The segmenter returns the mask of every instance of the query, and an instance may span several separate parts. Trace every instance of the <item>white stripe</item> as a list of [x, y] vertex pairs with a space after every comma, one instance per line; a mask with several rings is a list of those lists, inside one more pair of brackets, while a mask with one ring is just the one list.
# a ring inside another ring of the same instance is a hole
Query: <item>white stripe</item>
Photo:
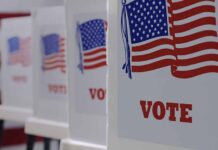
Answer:
[[67, 64], [63, 63], [57, 62], [59, 63], [46, 64], [44, 64], [44, 68], [50, 68], [58, 65], [59, 67], [59, 65], [62, 66], [62, 65], [65, 66]]
[[183, 25], [194, 21], [202, 18], [208, 17], [212, 17], [216, 18], [216, 14], [212, 12], [205, 12], [192, 16], [189, 17], [178, 21], [174, 21], [174, 25]]
[[174, 50], [174, 47], [172, 45], [168, 45], [166, 44], [164, 45], [158, 45], [155, 47], [151, 49], [139, 52], [132, 52], [132, 56], [143, 55], [152, 53], [162, 49], [169, 49]]
[[205, 5], [208, 6], [209, 5], [210, 6], [214, 6], [215, 8], [214, 2], [208, 1], [202, 1], [204, 2], [199, 2], [189, 6], [187, 6], [183, 8], [176, 10], [173, 11], [173, 14], [176, 14], [184, 12], [192, 9], [197, 7]]
[[65, 58], [63, 57], [56, 57], [54, 58], [49, 58], [51, 59], [48, 58], [44, 59], [44, 62], [47, 63], [59, 60], [65, 60]]
[[198, 27], [185, 31], [186, 32], [177, 33], [176, 32], [175, 37], [182, 37], [190, 35], [203, 31], [208, 30], [212, 30], [217, 31], [217, 29], [216, 25], [203, 25]]
[[218, 38], [216, 37], [202, 37], [204, 38], [199, 38], [199, 39], [184, 43], [180, 44], [176, 44], [176, 47], [179, 48], [185, 48], [193, 46], [201, 43], [212, 42], [218, 42]]
[[181, 55], [177, 55], [178, 59], [188, 59], [196, 57], [205, 55], [210, 54], [214, 54], [218, 55], [218, 50], [212, 49], [206, 49], [208, 50], [204, 50], [196, 52], [191, 54]]
[[102, 49], [106, 47], [104, 46], [100, 47], [99, 47], [88, 50], [84, 50], [84, 52], [88, 52], [86, 53], [94, 51], [97, 49]]
[[105, 59], [102, 59], [92, 62], [85, 63], [85, 61], [83, 65], [86, 66], [91, 66], [102, 62], [106, 62], [106, 60]]
[[[98, 53], [87, 56], [84, 55], [84, 58], [89, 59], [95, 58], [95, 57], [103, 55], [106, 55], [106, 51], [100, 51], [102, 52], [98, 52]], [[85, 52], [84, 53], [85, 55]]]
[[172, 0], [173, 3], [182, 2], [184, 0]]
[[214, 61], [205, 61], [207, 62], [203, 62], [191, 65], [185, 66], [178, 66], [177, 69], [179, 71], [186, 71], [196, 69], [207, 66], [211, 65], [215, 65], [218, 66], [218, 62]]
[[170, 59], [175, 59], [175, 57], [173, 56], [167, 55], [169, 56], [165, 56], [152, 59], [145, 61], [136, 62], [132, 62], [132, 66], [141, 66], [151, 64], [157, 62], [161, 60]]

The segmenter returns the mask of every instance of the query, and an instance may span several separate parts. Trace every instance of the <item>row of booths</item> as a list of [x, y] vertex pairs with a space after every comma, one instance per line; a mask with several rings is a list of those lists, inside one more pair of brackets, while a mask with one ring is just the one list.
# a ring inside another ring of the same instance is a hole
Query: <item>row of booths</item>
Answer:
[[[214, 150], [218, 148], [217, 119], [217, 73], [217, 26], [213, 22], [218, 15], [213, 10], [217, 9], [216, 3], [209, 0], [202, 2], [151, 0], [108, 0], [66, 0], [64, 6], [47, 7], [33, 10], [30, 17], [21, 17], [2, 20], [1, 42], [2, 58], [2, 104], [0, 108], [0, 118], [25, 123], [25, 133], [61, 140], [60, 150], [128, 150], [132, 149], [143, 150], [147, 149], [156, 150]], [[199, 7], [208, 8], [196, 10], [192, 15], [191, 10]], [[206, 21], [202, 21], [205, 17], [209, 17]]]

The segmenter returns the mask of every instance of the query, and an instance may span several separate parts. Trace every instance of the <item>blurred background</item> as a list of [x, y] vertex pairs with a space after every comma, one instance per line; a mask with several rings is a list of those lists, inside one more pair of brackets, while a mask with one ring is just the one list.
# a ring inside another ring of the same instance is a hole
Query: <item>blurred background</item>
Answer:
[[[64, 1], [65, 0], [0, 0], [0, 31], [1, 29], [1, 20], [5, 18], [14, 17], [24, 16], [28, 16], [31, 14], [31, 10], [42, 7], [47, 7], [52, 6], [63, 5]], [[27, 137], [24, 133], [24, 125], [13, 122], [8, 121], [4, 121], [4, 122], [0, 120], [0, 126], [1, 126], [5, 127], [2, 133], [0, 133], [2, 135], [0, 141], [0, 150], [24, 150], [26, 149], [26, 145]], [[44, 145], [43, 144], [43, 138], [39, 137], [37, 137], [37, 142], [34, 147], [35, 150], [42, 150]], [[56, 141], [52, 141], [51, 144], [51, 150], [57, 150], [58, 148], [58, 144], [60, 144]], [[1, 54], [1, 49], [0, 52]]]

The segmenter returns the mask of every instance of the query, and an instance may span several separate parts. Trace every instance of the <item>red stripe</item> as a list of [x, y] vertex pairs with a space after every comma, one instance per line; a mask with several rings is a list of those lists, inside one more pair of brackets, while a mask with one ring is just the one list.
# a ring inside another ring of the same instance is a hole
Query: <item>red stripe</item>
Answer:
[[0, 13], [0, 20], [6, 18], [17, 17], [21, 17], [30, 16], [30, 13], [28, 12], [15, 12], [13, 13], [9, 12], [7, 13]]
[[47, 58], [45, 58], [46, 62], [48, 59], [48, 61], [53, 59], [60, 58], [64, 58], [66, 56], [63, 54], [55, 54], [54, 56], [50, 56]]
[[[14, 128], [10, 129], [4, 129], [3, 134], [2, 141], [0, 143], [1, 148], [2, 146], [4, 147], [9, 146], [13, 146], [22, 144], [26, 144], [27, 140], [27, 136], [24, 132], [24, 128]], [[37, 138], [36, 141], [41, 141], [44, 139], [40, 138]]]
[[143, 72], [150, 71], [161, 68], [169, 66], [173, 64], [174, 60], [172, 59], [163, 59], [165, 60], [161, 60], [147, 65], [136, 66], [132, 66], [132, 71], [135, 72]]
[[164, 45], [167, 44], [172, 45], [172, 40], [171, 39], [163, 38], [162, 39], [156, 40], [152, 42], [148, 43], [138, 46], [134, 46], [132, 49], [133, 52], [137, 52], [144, 51], [148, 50], [154, 47], [156, 47], [160, 45]]
[[207, 12], [213, 12], [214, 14], [215, 10], [215, 7], [213, 6], [208, 6], [202, 5], [204, 6], [199, 6], [186, 11], [181, 13], [175, 14], [173, 14], [173, 17], [174, 21], [182, 20], [190, 17], [195, 15]]
[[106, 55], [105, 54], [92, 58], [87, 58], [89, 59], [85, 58], [84, 61], [86, 63], [97, 61], [102, 59], [106, 59]]
[[96, 54], [101, 52], [105, 52], [106, 50], [106, 48], [100, 48], [102, 49], [97, 49], [90, 52], [84, 52], [84, 56], [88, 56]]
[[176, 71], [172, 74], [176, 77], [181, 78], [190, 78], [194, 77], [208, 73], [218, 73], [218, 66], [212, 65], [208, 66], [202, 67], [199, 68], [186, 71]]
[[107, 64], [105, 60], [104, 62], [102, 62], [92, 65], [84, 65], [84, 69], [88, 70], [93, 69], [94, 69], [108, 65]]
[[59, 49], [59, 52], [64, 53], [65, 51], [65, 49], [61, 49], [60, 51]]
[[215, 0], [184, 0], [179, 2], [173, 3], [173, 10], [181, 9], [182, 8], [193, 5], [194, 4], [201, 2], [205, 2], [203, 1], [208, 2], [215, 2]]
[[181, 25], [177, 25], [172, 28], [174, 29], [172, 29], [174, 33], [184, 32], [189, 30], [192, 29], [193, 29], [200, 26], [207, 25], [216, 25], [216, 19], [212, 17], [206, 17], [204, 18], [203, 18], [196, 20], [192, 22]]
[[57, 64], [56, 63], [58, 64], [59, 63], [65, 63], [65, 60], [54, 60], [56, 61], [46, 62], [45, 61], [45, 65]]
[[174, 63], [176, 64], [174, 65], [181, 66], [187, 66], [203, 62], [210, 61], [217, 61], [218, 63], [218, 55], [214, 54], [206, 54], [204, 55], [195, 57], [187, 59], [180, 59]]
[[161, 49], [161, 50], [153, 52], [154, 53], [146, 54], [142, 55], [132, 56], [132, 62], [137, 62], [144, 61], [160, 57], [170, 55], [172, 56], [173, 55], [173, 51], [170, 49]]
[[66, 41], [65, 40], [65, 38], [61, 37], [59, 41], [62, 42]]
[[174, 41], [175, 41], [176, 44], [179, 44], [189, 42], [200, 38], [210, 36], [217, 37], [217, 32], [212, 30], [206, 30], [204, 31], [203, 31], [190, 35], [182, 37], [175, 37]]
[[61, 68], [61, 69], [66, 67], [66, 65], [55, 65], [51, 67], [47, 67], [47, 65], [45, 68], [45, 65], [43, 69], [48, 70], [52, 70], [57, 68]]
[[179, 49], [177, 47], [176, 51], [176, 54], [179, 55], [185, 55], [190, 54], [201, 51], [209, 49], [213, 49], [218, 50], [218, 42], [205, 42], [207, 43], [202, 43], [192, 46], [191, 46], [187, 48], [183, 48]]

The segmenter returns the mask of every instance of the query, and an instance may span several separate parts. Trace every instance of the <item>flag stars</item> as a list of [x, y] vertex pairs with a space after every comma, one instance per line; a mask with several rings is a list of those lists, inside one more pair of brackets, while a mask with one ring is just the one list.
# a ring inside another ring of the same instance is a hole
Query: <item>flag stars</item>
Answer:
[[[126, 5], [129, 23], [131, 34], [131, 39], [133, 43], [137, 43], [144, 40], [154, 38], [158, 36], [168, 35], [168, 26], [167, 15], [166, 2], [162, 0], [137, 0], [132, 2]], [[132, 5], [131, 6], [131, 7], [128, 6]]]
[[104, 46], [106, 42], [105, 41], [105, 23], [104, 21], [100, 19], [96, 19], [96, 20], [89, 21], [80, 25], [80, 30], [82, 42], [82, 45], [84, 50], [88, 50], [96, 47], [103, 46]]

